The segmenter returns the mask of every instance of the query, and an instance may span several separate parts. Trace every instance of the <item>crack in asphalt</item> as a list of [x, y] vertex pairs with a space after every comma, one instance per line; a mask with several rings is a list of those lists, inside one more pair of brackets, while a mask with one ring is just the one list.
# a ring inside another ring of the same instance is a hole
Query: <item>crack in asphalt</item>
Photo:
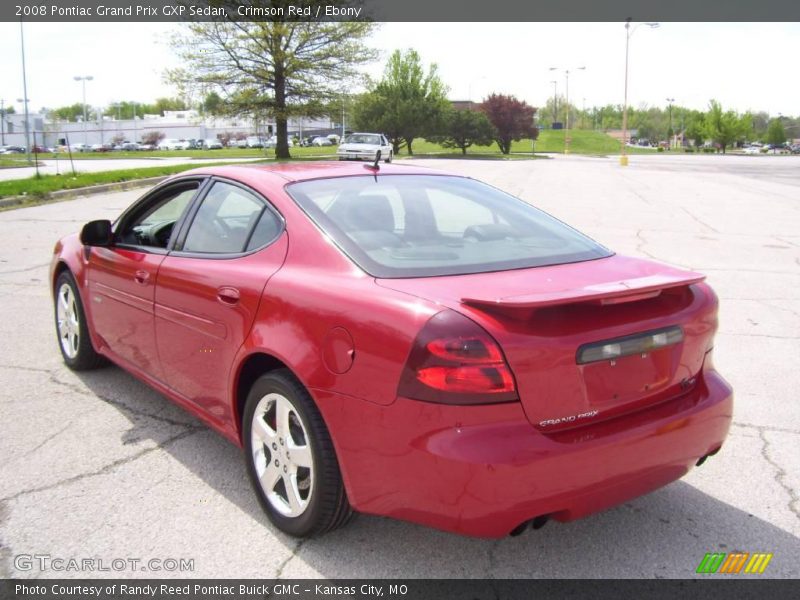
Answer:
[[759, 431], [759, 436], [763, 444], [761, 454], [765, 461], [772, 466], [775, 471], [774, 479], [787, 494], [790, 499], [787, 505], [788, 510], [793, 513], [798, 520], [800, 520], [800, 509], [797, 504], [800, 503], [800, 498], [795, 490], [785, 481], [787, 476], [787, 471], [769, 456], [769, 449], [771, 445], [768, 439], [764, 428], [755, 428]]
[[721, 234], [722, 232], [707, 223], [695, 215], [685, 207], [681, 207], [681, 210], [684, 212], [697, 223], [717, 234]]
[[27, 272], [46, 267], [50, 266], [50, 262], [35, 265], [23, 268], [4, 271], [0, 271], [0, 276], [9, 274], [13, 274]]
[[800, 435], [800, 430], [796, 429], [792, 429], [772, 426], [764, 426], [738, 422], [733, 421], [732, 425], [743, 428], [749, 428], [754, 429], [759, 431], [763, 430], [767, 431], [784, 433], [795, 434]]
[[162, 450], [175, 443], [185, 438], [198, 432], [201, 428], [194, 428], [182, 432], [163, 441], [150, 448], [145, 449], [130, 456], [116, 460], [96, 470], [83, 473], [66, 478], [47, 485], [23, 490], [7, 497], [0, 498], [0, 503], [5, 502], [10, 502], [25, 496], [62, 487], [85, 479], [107, 474], [113, 471], [118, 467], [131, 463], [155, 451]]
[[204, 429], [204, 426], [189, 422], [177, 420], [155, 414], [135, 408], [123, 402], [96, 392], [87, 390], [73, 383], [61, 381], [57, 378], [58, 369], [49, 369], [0, 364], [0, 369], [17, 370], [40, 373], [48, 375], [50, 382], [54, 384], [86, 397], [99, 399], [105, 403], [128, 412], [132, 415], [151, 419], [168, 424], [173, 426], [196, 429]]
[[308, 540], [302, 539], [297, 542], [295, 546], [292, 550], [288, 557], [285, 558], [278, 566], [274, 575], [274, 579], [280, 579], [283, 575], [283, 571], [290, 561], [295, 558], [306, 542]]

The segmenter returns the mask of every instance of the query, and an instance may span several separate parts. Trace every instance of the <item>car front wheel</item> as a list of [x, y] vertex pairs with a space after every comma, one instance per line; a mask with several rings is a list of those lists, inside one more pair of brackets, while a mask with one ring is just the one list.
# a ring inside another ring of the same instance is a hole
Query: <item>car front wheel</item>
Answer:
[[54, 300], [55, 306], [55, 322], [59, 345], [65, 364], [72, 370], [86, 370], [99, 367], [105, 363], [105, 359], [94, 350], [89, 336], [85, 313], [79, 293], [73, 275], [68, 271], [64, 271], [58, 277], [55, 288], [56, 292]]
[[346, 495], [334, 448], [327, 428], [310, 395], [288, 370], [283, 369], [263, 375], [252, 386], [245, 405], [243, 436], [249, 477], [262, 507], [273, 524], [284, 532], [297, 537], [309, 537], [326, 533], [346, 523], [353, 514]]

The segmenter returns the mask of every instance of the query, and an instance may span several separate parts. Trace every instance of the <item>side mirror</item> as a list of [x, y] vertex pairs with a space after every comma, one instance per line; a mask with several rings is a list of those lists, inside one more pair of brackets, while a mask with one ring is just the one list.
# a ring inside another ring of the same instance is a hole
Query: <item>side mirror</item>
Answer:
[[107, 220], [97, 220], [87, 223], [82, 229], [80, 235], [80, 240], [83, 245], [90, 246], [99, 246], [101, 247], [110, 246], [113, 238], [111, 221]]

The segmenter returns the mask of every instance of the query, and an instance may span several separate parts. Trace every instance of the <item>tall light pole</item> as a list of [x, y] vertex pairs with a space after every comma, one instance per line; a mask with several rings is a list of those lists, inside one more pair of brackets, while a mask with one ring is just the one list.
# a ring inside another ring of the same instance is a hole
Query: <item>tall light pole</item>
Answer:
[[133, 141], [134, 143], [138, 143], [138, 138], [137, 140], [138, 134], [137, 129], [136, 102], [132, 100], [133, 116], [134, 137]]
[[657, 28], [660, 24], [656, 22], [651, 22], [641, 23], [632, 29], [630, 28], [631, 18], [626, 18], [625, 28], [626, 32], [625, 65], [624, 100], [623, 115], [621, 149], [620, 166], [628, 166], [628, 159], [626, 151], [627, 135], [627, 109], [628, 105], [627, 101], [628, 87], [629, 46], [630, 39], [635, 31], [642, 25], [646, 25], [651, 28]]
[[674, 136], [672, 114], [673, 103], [675, 102], [675, 98], [665, 98], [668, 103], [669, 117], [669, 127], [668, 138], [671, 149], [674, 145]]
[[[565, 95], [566, 114], [565, 115], [565, 138], [564, 153], [569, 155], [569, 145], [571, 140], [569, 134], [569, 114], [570, 110], [569, 97], [569, 79], [570, 69], [562, 69], [559, 67], [551, 67], [549, 71], [563, 70], [565, 75], [566, 88]], [[585, 70], [586, 66], [583, 66], [572, 69], [575, 70]]]
[[554, 86], [553, 107], [554, 112], [553, 115], [553, 121], [554, 123], [558, 121], [558, 109], [557, 86], [557, 80], [551, 80], [551, 82]]
[[93, 81], [93, 76], [90, 75], [86, 76], [74, 76], [74, 80], [82, 82], [83, 102], [83, 118], [84, 140], [84, 145], [88, 145], [87, 119], [86, 98], [86, 81]]
[[0, 99], [0, 145], [5, 145], [5, 137], [4, 139], [5, 131], [5, 101], [2, 99]]
[[25, 126], [26, 148], [27, 161], [30, 165], [31, 161], [30, 140], [28, 103], [27, 88], [26, 63], [25, 56], [24, 33], [22, 20], [20, 20], [20, 31], [21, 51], [23, 80], [23, 97]]

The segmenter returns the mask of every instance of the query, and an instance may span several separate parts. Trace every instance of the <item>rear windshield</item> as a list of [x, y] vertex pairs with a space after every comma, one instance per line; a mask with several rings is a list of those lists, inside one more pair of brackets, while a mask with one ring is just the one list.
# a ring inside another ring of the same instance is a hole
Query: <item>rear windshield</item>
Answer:
[[351, 134], [345, 138], [345, 143], [359, 144], [363, 144], [380, 145], [380, 138], [378, 135], [362, 134]]
[[429, 175], [365, 175], [298, 182], [288, 186], [287, 191], [316, 224], [362, 269], [377, 278], [401, 278], [476, 273], [577, 262], [611, 256], [610, 251], [561, 222], [525, 202], [480, 182], [462, 177]]

